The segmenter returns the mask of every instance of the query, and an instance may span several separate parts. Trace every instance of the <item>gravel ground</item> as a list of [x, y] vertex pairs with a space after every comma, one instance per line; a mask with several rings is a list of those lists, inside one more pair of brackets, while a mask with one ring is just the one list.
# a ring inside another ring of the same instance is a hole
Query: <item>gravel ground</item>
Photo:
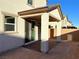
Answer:
[[77, 42], [63, 42], [58, 44], [49, 51], [48, 54], [41, 53], [36, 51], [32, 50], [22, 47], [9, 51], [0, 55], [0, 59], [79, 59], [79, 43]]

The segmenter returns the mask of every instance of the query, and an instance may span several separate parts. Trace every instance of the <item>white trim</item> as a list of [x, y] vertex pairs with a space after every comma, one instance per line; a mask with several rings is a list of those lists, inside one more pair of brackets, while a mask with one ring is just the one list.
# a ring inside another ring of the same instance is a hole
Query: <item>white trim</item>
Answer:
[[[4, 17], [4, 31], [8, 33], [12, 32], [16, 32], [17, 28], [17, 23], [16, 25], [17, 21], [16, 22], [17, 18], [18, 17], [11, 16], [15, 18], [14, 19], [15, 23], [6, 23], [6, 19]], [[13, 25], [14, 27], [14, 31], [5, 31], [5, 25]], [[5, 14], [4, 16], [6, 16]]]
[[18, 26], [17, 27], [18, 23], [17, 21], [18, 17], [15, 17], [15, 32], [17, 32], [17, 28]]
[[12, 23], [3, 23], [6, 25], [15, 25], [15, 22], [14, 24]]

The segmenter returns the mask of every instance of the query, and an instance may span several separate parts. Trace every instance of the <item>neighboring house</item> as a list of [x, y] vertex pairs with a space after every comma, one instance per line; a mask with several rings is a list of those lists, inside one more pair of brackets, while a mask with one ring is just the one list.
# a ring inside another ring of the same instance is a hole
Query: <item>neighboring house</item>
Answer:
[[79, 37], [77, 37], [77, 36], [79, 32], [79, 29], [78, 31], [77, 27], [75, 27], [72, 23], [68, 18], [68, 17], [63, 15], [62, 25], [61, 36], [62, 41], [63, 40], [76, 41], [77, 40], [78, 42]]
[[[27, 44], [29, 42], [33, 42], [39, 40], [41, 40], [41, 51], [43, 52], [47, 52], [49, 48], [48, 47], [48, 42], [49, 38], [52, 39], [53, 37], [53, 32], [52, 28], [53, 29], [55, 30], [56, 28], [56, 38], [57, 36], [56, 40], [60, 41], [61, 39], [61, 34], [62, 24], [61, 20], [63, 20], [63, 15], [61, 10], [60, 5], [57, 5], [47, 6], [47, 0], [8, 0], [4, 1], [6, 0], [1, 0], [0, 3], [0, 52], [8, 50], [14, 48], [24, 45], [25, 43]], [[68, 23], [67, 24], [68, 26]]]
[[67, 28], [72, 29], [77, 29], [77, 26], [76, 28], [68, 18], [67, 16], [63, 16], [62, 24], [62, 28], [64, 28], [69, 29]]
[[62, 27], [69, 27], [74, 25], [69, 21], [67, 16], [63, 16], [62, 25]]

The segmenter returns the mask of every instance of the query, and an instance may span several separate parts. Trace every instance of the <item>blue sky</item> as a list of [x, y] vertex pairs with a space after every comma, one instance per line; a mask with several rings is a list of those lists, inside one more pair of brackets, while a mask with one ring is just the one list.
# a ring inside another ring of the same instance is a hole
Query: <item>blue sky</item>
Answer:
[[57, 3], [61, 3], [61, 8], [63, 13], [68, 16], [69, 20], [73, 23], [74, 26], [79, 26], [79, 0], [48, 0], [48, 5], [52, 5]]

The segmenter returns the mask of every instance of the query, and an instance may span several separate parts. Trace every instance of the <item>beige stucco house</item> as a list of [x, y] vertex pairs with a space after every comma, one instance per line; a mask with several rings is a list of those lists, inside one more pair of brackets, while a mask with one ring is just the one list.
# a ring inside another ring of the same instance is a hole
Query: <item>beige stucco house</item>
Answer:
[[[55, 35], [57, 36], [56, 40], [60, 41], [61, 40], [61, 36], [62, 22], [66, 23], [64, 22], [66, 21], [61, 21], [63, 20], [63, 16], [60, 5], [57, 5], [47, 6], [47, 0], [5, 0], [7, 1], [3, 0], [0, 0], [0, 52], [1, 52], [14, 48], [21, 46], [25, 44], [29, 44], [27, 43], [32, 42], [39, 40], [41, 40], [41, 49], [39, 49], [43, 52], [47, 52], [49, 48], [47, 47], [49, 46], [48, 41], [50, 37], [53, 38], [51, 33], [51, 30], [49, 29], [56, 29], [56, 31]], [[68, 25], [70, 24], [68, 23], [67, 23]]]
[[72, 22], [68, 20], [68, 17], [67, 16], [63, 16], [62, 25], [62, 27], [69, 27], [73, 26]]

